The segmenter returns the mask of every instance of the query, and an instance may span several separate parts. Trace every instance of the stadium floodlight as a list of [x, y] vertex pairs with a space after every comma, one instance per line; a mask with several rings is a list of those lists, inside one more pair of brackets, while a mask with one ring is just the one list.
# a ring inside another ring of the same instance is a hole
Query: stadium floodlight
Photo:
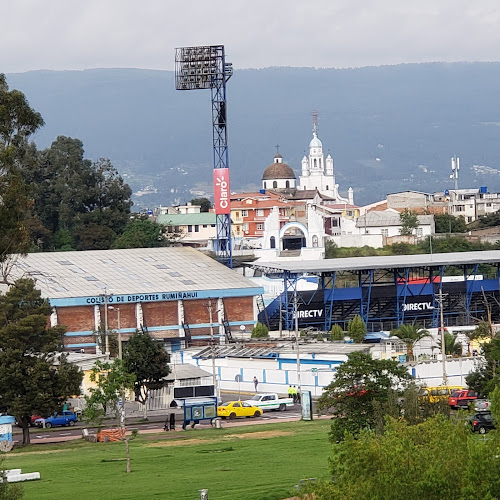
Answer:
[[225, 63], [225, 53], [223, 45], [184, 47], [175, 49], [175, 84], [177, 90], [187, 90], [210, 89], [212, 100], [213, 161], [214, 165], [213, 179], [214, 185], [214, 202], [216, 217], [217, 239], [215, 249], [218, 260], [232, 268], [232, 259], [231, 228], [229, 193], [229, 165], [227, 141], [227, 127], [226, 82], [232, 75], [232, 63]]

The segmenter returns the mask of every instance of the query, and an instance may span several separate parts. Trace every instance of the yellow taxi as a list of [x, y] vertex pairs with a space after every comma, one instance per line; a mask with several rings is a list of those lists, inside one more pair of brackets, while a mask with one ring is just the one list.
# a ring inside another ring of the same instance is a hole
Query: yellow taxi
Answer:
[[248, 403], [243, 401], [232, 401], [217, 407], [217, 416], [223, 419], [230, 418], [228, 419], [233, 419], [237, 417], [257, 417], [262, 416], [263, 410]]

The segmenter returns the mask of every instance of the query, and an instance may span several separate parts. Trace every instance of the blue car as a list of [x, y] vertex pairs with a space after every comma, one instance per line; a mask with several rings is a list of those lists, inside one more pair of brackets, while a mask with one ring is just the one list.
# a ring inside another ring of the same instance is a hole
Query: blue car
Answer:
[[45, 419], [41, 418], [35, 420], [34, 425], [42, 428], [45, 420], [45, 427], [48, 428], [58, 426], [74, 426], [77, 421], [77, 417], [75, 413], [71, 411], [63, 411], [62, 414], [55, 414]]

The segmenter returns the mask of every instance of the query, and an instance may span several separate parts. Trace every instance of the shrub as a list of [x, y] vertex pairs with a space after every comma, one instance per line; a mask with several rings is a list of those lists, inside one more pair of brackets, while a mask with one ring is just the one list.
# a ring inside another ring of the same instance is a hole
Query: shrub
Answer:
[[257, 323], [252, 330], [251, 338], [265, 338], [269, 337], [269, 330], [266, 325], [263, 324], [259, 322], [257, 322]]

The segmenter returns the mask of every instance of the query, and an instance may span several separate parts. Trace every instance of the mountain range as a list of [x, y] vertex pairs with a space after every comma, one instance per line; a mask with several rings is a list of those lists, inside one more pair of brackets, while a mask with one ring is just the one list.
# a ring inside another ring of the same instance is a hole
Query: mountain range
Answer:
[[[353, 186], [355, 203], [360, 205], [382, 199], [389, 193], [408, 189], [429, 192], [452, 189], [450, 156], [460, 156], [459, 188], [487, 186], [489, 191], [500, 191], [500, 63], [423, 63], [349, 69], [276, 67], [264, 69], [236, 69], [227, 84], [228, 138], [232, 191], [260, 189], [262, 172], [272, 162], [279, 143], [279, 151], [298, 176], [312, 136], [312, 111], [317, 110], [319, 118], [319, 135], [325, 152], [334, 156], [336, 178], [342, 194]], [[174, 72], [136, 69], [94, 69], [79, 71], [34, 71], [6, 75], [9, 88], [22, 90], [33, 107], [42, 114], [46, 124], [33, 138], [39, 148], [48, 147], [59, 134], [83, 140], [87, 159], [109, 158], [133, 189], [135, 209], [186, 202], [195, 197], [212, 196], [212, 143], [210, 91], [175, 91]]]

